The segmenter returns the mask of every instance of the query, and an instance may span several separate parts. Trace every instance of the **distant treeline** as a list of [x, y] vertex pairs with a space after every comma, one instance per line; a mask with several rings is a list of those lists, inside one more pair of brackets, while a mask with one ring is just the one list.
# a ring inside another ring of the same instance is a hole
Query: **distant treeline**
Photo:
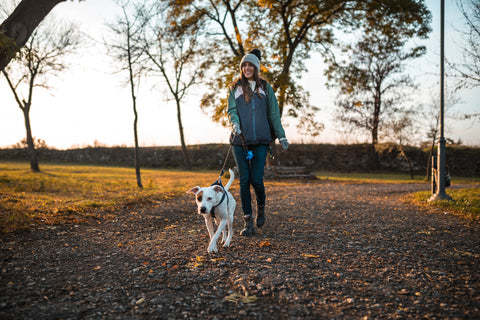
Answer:
[[[325, 144], [294, 144], [285, 152], [280, 152], [277, 158], [281, 166], [303, 166], [316, 171], [359, 172], [371, 171], [369, 167], [369, 156], [370, 144], [339, 145]], [[134, 166], [134, 149], [127, 147], [88, 147], [76, 149], [60, 150], [48, 148], [38, 148], [39, 163], [45, 162], [129, 166]], [[469, 176], [480, 177], [480, 148], [455, 146], [447, 146], [446, 153], [447, 164], [452, 176]], [[140, 149], [140, 159], [142, 167], [153, 168], [183, 168], [183, 160], [181, 147], [145, 147]], [[230, 146], [223, 144], [204, 144], [189, 146], [188, 151], [192, 160], [192, 167], [198, 169], [221, 169]], [[392, 172], [409, 172], [409, 167], [405, 157], [401, 155], [399, 147], [393, 144], [382, 144], [377, 147], [378, 162], [380, 166], [378, 170]], [[404, 146], [404, 151], [409, 159], [415, 174], [426, 175], [429, 154], [429, 150], [416, 147]], [[11, 148], [9, 149], [0, 149], [0, 161], [28, 161], [27, 149], [19, 148]], [[227, 166], [236, 166], [231, 153], [227, 162]]]

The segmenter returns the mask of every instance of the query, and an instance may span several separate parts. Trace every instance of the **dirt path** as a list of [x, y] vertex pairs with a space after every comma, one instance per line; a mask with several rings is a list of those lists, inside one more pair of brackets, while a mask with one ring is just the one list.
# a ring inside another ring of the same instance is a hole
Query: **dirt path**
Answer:
[[[350, 185], [327, 183], [314, 183], [293, 186], [269, 187], [267, 193], [267, 224], [255, 237], [245, 238], [238, 235], [242, 227], [240, 210], [236, 212], [232, 247], [210, 256], [206, 251], [208, 238], [202, 217], [195, 214], [194, 198], [188, 195], [140, 210], [126, 208], [114, 220], [90, 222], [86, 224], [59, 226], [4, 236], [0, 239], [0, 319], [293, 319], [370, 319], [381, 318], [480, 319], [480, 224], [439, 212], [423, 212], [398, 200], [406, 193], [429, 188], [425, 185], [387, 184], [364, 184]], [[239, 204], [238, 183], [232, 192]]]

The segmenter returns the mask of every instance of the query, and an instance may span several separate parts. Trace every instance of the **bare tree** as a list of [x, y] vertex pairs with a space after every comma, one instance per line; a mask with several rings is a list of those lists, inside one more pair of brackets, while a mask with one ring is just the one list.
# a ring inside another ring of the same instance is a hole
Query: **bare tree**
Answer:
[[131, 95], [134, 118], [133, 126], [135, 150], [134, 155], [134, 161], [137, 184], [138, 188], [143, 188], [141, 177], [140, 166], [138, 136], [138, 116], [136, 98], [136, 89], [139, 85], [140, 79], [143, 75], [144, 70], [141, 62], [141, 58], [144, 51], [138, 43], [138, 40], [143, 31], [146, 22], [140, 12], [142, 11], [135, 5], [128, 0], [119, 0], [115, 3], [122, 9], [122, 16], [118, 17], [115, 23], [109, 25], [110, 29], [115, 36], [106, 45], [110, 55], [119, 63], [119, 67], [118, 72], [123, 72], [127, 71], [128, 79], [125, 85], [129, 85]]
[[30, 114], [33, 98], [34, 89], [39, 87], [47, 90], [51, 89], [48, 79], [53, 76], [57, 76], [68, 67], [67, 58], [75, 52], [80, 41], [80, 35], [77, 30], [73, 25], [63, 25], [57, 21], [53, 20], [49, 20], [41, 23], [38, 29], [34, 31], [31, 37], [23, 48], [20, 57], [14, 61], [2, 71], [9, 86], [19, 107], [23, 111], [26, 131], [26, 138], [30, 162], [31, 170], [36, 172], [40, 171], [31, 128]]
[[467, 31], [460, 31], [461, 34], [464, 41], [463, 48], [463, 61], [449, 61], [448, 65], [449, 65], [453, 76], [459, 79], [460, 81], [457, 89], [464, 88], [474, 88], [480, 86], [480, 0], [457, 0], [457, 5], [464, 17], [467, 29]]
[[182, 102], [188, 90], [202, 82], [206, 71], [212, 63], [209, 51], [200, 43], [198, 33], [194, 27], [190, 32], [178, 32], [174, 26], [172, 29], [172, 24], [167, 24], [165, 16], [167, 14], [165, 10], [161, 9], [155, 13], [153, 18], [147, 19], [151, 22], [145, 34], [144, 43], [145, 52], [151, 67], [151, 72], [159, 74], [161, 78], [165, 81], [169, 93], [175, 102], [177, 114], [177, 120], [184, 163], [187, 168], [191, 168], [191, 163], [186, 145], [182, 121]]

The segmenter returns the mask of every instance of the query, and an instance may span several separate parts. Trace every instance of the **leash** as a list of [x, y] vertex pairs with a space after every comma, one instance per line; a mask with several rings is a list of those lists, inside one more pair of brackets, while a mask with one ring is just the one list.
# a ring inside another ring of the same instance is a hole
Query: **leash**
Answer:
[[[226, 192], [223, 185], [221, 181], [221, 179], [225, 172], [225, 169], [228, 158], [231, 151], [232, 145], [230, 144], [229, 148], [226, 155], [223, 165], [221, 169], [219, 177], [217, 179], [211, 186], [218, 185], [222, 187], [224, 191], [222, 198], [218, 204], [212, 207], [211, 211], [211, 215], [215, 218], [215, 214], [214, 212], [216, 207], [218, 207], [224, 200], [226, 196]], [[248, 146], [244, 137], [242, 133], [239, 134], [242, 144], [242, 146], [245, 152], [247, 161], [252, 159], [254, 155], [252, 151], [248, 149]], [[274, 159], [273, 151], [272, 150], [270, 146], [268, 146], [268, 152], [271, 158]], [[228, 204], [228, 196], [227, 198], [227, 206]]]
[[[244, 137], [242, 133], [239, 134], [242, 144], [242, 146], [245, 152], [247, 161], [252, 159], [254, 155], [252, 151], [248, 149], [248, 146]], [[218, 184], [221, 185], [221, 178], [225, 172], [225, 169], [228, 158], [231, 151], [232, 145], [230, 144], [229, 148], [226, 155], [225, 159], [218, 178], [215, 182], [214, 184]], [[270, 147], [269, 148], [269, 153], [272, 158], [273, 158], [273, 153]]]
[[218, 178], [212, 185], [212, 186], [216, 184], [223, 186], [221, 182], [221, 178], [225, 172], [225, 169], [228, 158], [232, 147], [232, 145], [230, 145], [228, 150], [222, 167], [221, 170], [220, 174]]
[[217, 185], [221, 186], [224, 192], [223, 191], [223, 195], [219, 203], [212, 207], [210, 213], [213, 218], [215, 218], [215, 208], [218, 207], [227, 197], [227, 207], [229, 200], [227, 196], [226, 198], [227, 193], [221, 181], [221, 177], [222, 177], [225, 171], [225, 168], [231, 149], [232, 146], [230, 145], [229, 149], [225, 158], [220, 174], [218, 178], [211, 186]]
[[246, 159], [249, 160], [250, 160], [254, 157], [253, 152], [248, 149], [248, 146], [242, 132], [239, 134], [242, 144], [242, 146], [246, 155]]

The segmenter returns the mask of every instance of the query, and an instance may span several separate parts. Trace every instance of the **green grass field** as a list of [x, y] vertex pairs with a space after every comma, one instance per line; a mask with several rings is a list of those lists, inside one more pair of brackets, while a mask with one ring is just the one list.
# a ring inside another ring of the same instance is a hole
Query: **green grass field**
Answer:
[[480, 188], [469, 188], [467, 189], [449, 189], [445, 192], [453, 199], [450, 201], [444, 200], [436, 201], [432, 203], [427, 202], [432, 196], [431, 192], [427, 191], [418, 192], [408, 197], [407, 200], [415, 204], [422, 206], [433, 206], [444, 210], [450, 213], [460, 215], [470, 219], [479, 220], [480, 218]]
[[[77, 165], [65, 165], [41, 164], [42, 173], [31, 173], [28, 163], [0, 162], [0, 232], [8, 232], [28, 228], [34, 224], [53, 224], [65, 222], [79, 223], [90, 217], [113, 215], [116, 209], [127, 205], [132, 206], [153, 204], [184, 193], [193, 186], [192, 181], [197, 185], [209, 185], [215, 181], [219, 173], [215, 171], [183, 171], [142, 169], [143, 189], [137, 188], [134, 169], [130, 168]], [[335, 173], [316, 173], [321, 180], [360, 183], [426, 183], [421, 180], [410, 180], [408, 175], [382, 174], [336, 174]], [[428, 204], [444, 207], [469, 217], [478, 217], [480, 205], [479, 189], [448, 190], [454, 200], [448, 203]], [[426, 205], [429, 193], [419, 193], [411, 197], [410, 201], [420, 205]], [[299, 182], [281, 181], [267, 181], [266, 185], [285, 185]], [[476, 181], [454, 179], [453, 183], [475, 182]], [[228, 178], [228, 172], [224, 179]]]

